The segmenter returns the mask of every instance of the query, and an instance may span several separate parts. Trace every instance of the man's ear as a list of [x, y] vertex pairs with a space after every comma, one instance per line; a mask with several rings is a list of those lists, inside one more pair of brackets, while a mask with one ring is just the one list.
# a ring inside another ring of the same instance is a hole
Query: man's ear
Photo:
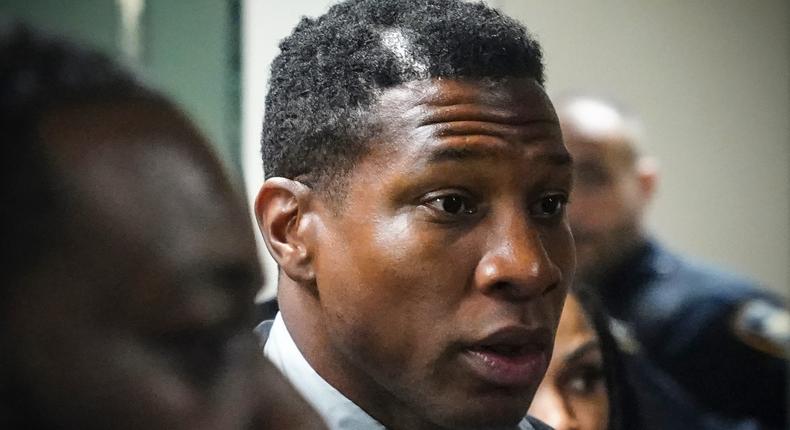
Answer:
[[659, 168], [658, 161], [652, 157], [641, 157], [637, 163], [637, 171], [639, 179], [639, 184], [643, 202], [643, 205], [646, 206], [651, 202], [655, 194], [658, 182], [659, 172]]
[[311, 189], [300, 182], [280, 177], [274, 177], [265, 181], [257, 196], [254, 208], [257, 221], [268, 250], [288, 277], [298, 282], [308, 282], [314, 279], [311, 250], [308, 236], [309, 220], [305, 215], [309, 209], [309, 204], [311, 197]]

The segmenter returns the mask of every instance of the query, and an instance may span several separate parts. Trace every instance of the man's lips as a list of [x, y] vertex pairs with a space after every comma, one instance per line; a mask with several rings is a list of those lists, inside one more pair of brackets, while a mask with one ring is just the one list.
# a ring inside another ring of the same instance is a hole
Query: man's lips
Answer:
[[552, 340], [551, 331], [544, 329], [528, 329], [521, 326], [510, 326], [498, 330], [480, 340], [468, 345], [462, 353], [462, 358], [469, 366], [474, 374], [492, 384], [505, 387], [537, 387], [545, 373], [548, 363]]

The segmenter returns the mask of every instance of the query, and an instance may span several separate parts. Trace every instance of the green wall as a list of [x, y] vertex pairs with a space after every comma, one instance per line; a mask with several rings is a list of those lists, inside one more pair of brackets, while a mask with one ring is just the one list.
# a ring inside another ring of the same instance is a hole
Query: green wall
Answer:
[[[135, 69], [151, 85], [163, 91], [180, 104], [214, 143], [220, 156], [235, 176], [240, 177], [240, 157], [239, 40], [240, 36], [239, 15], [239, 0], [146, 0], [145, 10], [140, 22], [142, 47], [141, 62]], [[119, 60], [123, 60], [120, 46], [120, 14], [115, 0], [0, 0], [0, 14], [6, 18], [17, 19], [52, 33], [60, 34], [98, 49]]]

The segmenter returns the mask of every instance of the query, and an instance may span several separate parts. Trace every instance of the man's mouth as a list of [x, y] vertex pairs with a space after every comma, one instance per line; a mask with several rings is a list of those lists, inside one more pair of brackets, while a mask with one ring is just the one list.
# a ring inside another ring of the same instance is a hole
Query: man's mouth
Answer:
[[492, 384], [507, 387], [535, 387], [540, 383], [548, 364], [551, 341], [551, 334], [546, 330], [530, 330], [518, 327], [511, 327], [497, 331], [493, 334], [467, 347], [463, 354], [464, 360], [478, 377]]

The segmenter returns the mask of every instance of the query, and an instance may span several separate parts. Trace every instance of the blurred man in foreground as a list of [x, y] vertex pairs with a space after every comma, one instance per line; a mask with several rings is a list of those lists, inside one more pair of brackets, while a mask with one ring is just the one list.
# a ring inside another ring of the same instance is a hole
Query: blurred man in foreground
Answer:
[[253, 296], [261, 281], [243, 202], [230, 185], [203, 137], [175, 107], [93, 52], [85, 52], [58, 41], [40, 37], [23, 28], [13, 27], [0, 31], [0, 134], [2, 138], [3, 264], [0, 304], [0, 426], [4, 429], [250, 429], [323, 428], [318, 420], [271, 366], [259, 360], [251, 324]]
[[545, 426], [524, 416], [550, 359], [554, 334], [574, 267], [574, 245], [564, 213], [572, 175], [570, 158], [562, 142], [558, 120], [543, 88], [543, 68], [539, 47], [520, 24], [481, 3], [473, 4], [452, 0], [356, 0], [340, 3], [316, 20], [305, 18], [281, 44], [281, 54], [274, 60], [263, 128], [263, 161], [267, 179], [258, 196], [255, 210], [268, 247], [279, 264], [279, 316], [258, 330], [267, 341], [264, 351], [335, 429], [539, 429]]
[[607, 101], [585, 95], [563, 98], [557, 105], [566, 144], [575, 160], [576, 182], [569, 215], [577, 245], [578, 266], [577, 281], [591, 285], [599, 292], [608, 311], [632, 337], [626, 344], [647, 360], [647, 366], [669, 376], [669, 384], [679, 386], [702, 411], [724, 419], [783, 429], [786, 409], [786, 368], [785, 355], [790, 329], [790, 317], [780, 300], [746, 280], [671, 252], [648, 234], [644, 224], [644, 215], [656, 188], [657, 166], [639, 152], [639, 120]]

